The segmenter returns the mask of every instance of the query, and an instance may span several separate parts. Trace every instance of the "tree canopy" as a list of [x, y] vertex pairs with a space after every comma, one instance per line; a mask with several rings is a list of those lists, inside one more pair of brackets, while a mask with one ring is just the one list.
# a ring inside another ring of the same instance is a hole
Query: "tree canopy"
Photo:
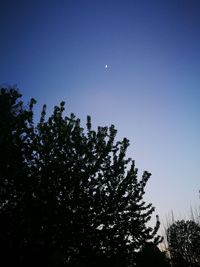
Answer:
[[176, 221], [169, 226], [167, 230], [167, 238], [172, 264], [173, 267], [199, 267], [200, 265], [200, 226], [195, 222], [191, 220], [183, 220], [179, 221]]
[[10, 266], [35, 266], [39, 262], [46, 266], [133, 266], [137, 252], [146, 242], [152, 241], [156, 244], [162, 239], [157, 234], [159, 226], [159, 219], [153, 228], [147, 225], [151, 218], [155, 208], [144, 201], [145, 187], [151, 174], [145, 170], [140, 180], [138, 178], [134, 160], [126, 157], [126, 152], [130, 142], [125, 138], [121, 141], [115, 141], [117, 131], [113, 124], [109, 127], [98, 127], [96, 131], [92, 128], [91, 119], [88, 115], [85, 130], [81, 126], [80, 121], [73, 113], [69, 116], [64, 115], [65, 106], [64, 102], [54, 108], [53, 114], [47, 118], [45, 104], [42, 109], [40, 121], [36, 124], [33, 117], [33, 106], [37, 102], [33, 99], [25, 106], [18, 91], [14, 89], [1, 89], [0, 96], [0, 224], [0, 248], [2, 252], [2, 259]]

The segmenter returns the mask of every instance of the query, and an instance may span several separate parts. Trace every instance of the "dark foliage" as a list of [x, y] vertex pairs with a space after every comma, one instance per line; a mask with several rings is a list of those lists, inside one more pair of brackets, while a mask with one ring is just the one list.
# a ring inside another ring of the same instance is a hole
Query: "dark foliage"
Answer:
[[172, 224], [167, 230], [167, 238], [172, 264], [173, 267], [199, 267], [200, 265], [200, 226], [196, 223], [190, 220], [186, 221], [182, 220], [181, 221], [177, 221]]
[[21, 96], [16, 90], [8, 90], [2, 89], [0, 95], [0, 246], [2, 266], [103, 266], [128, 266], [135, 261], [136, 252], [149, 240], [153, 240], [155, 244], [160, 241], [160, 237], [156, 235], [159, 227], [159, 220], [154, 229], [146, 226], [154, 210], [151, 204], [146, 204], [143, 200], [145, 186], [150, 176], [148, 172], [144, 172], [142, 178], [138, 180], [134, 161], [124, 158], [130, 142], [125, 138], [120, 142], [115, 142], [116, 130], [114, 126], [106, 127], [98, 127], [97, 131], [92, 130], [90, 117], [88, 117], [85, 131], [80, 125], [80, 121], [72, 113], [70, 117], [64, 117], [64, 102], [55, 107], [52, 115], [46, 120], [46, 105], [42, 111], [40, 121], [35, 127], [33, 120], [33, 106], [36, 100], [32, 99], [26, 109], [20, 100]]
[[149, 243], [145, 243], [141, 250], [138, 254], [136, 258], [136, 267], [145, 267], [149, 266], [158, 267], [170, 267], [169, 261], [168, 260], [164, 252], [161, 252], [157, 246], [154, 243], [150, 242]]

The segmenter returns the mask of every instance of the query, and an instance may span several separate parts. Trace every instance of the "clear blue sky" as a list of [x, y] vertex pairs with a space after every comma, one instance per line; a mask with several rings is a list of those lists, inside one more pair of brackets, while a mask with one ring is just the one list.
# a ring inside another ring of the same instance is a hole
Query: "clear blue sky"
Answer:
[[151, 172], [152, 176], [147, 186], [146, 197], [155, 206], [163, 221], [172, 208], [177, 216], [185, 216], [190, 211], [190, 206], [199, 204], [198, 191], [200, 187], [200, 47], [200, 1], [196, 0], [120, 0], [56, 0], [52, 1], [39, 0], [0, 0], [0, 84], [17, 84], [24, 96], [25, 101], [34, 96], [38, 101], [37, 112], [45, 102], [51, 111], [54, 105], [65, 99], [68, 113], [73, 112], [82, 119], [83, 125], [87, 114], [92, 116], [94, 126], [115, 124], [118, 131], [118, 139], [126, 137], [132, 142], [127, 154], [136, 160], [136, 165], [140, 171], [147, 170]]

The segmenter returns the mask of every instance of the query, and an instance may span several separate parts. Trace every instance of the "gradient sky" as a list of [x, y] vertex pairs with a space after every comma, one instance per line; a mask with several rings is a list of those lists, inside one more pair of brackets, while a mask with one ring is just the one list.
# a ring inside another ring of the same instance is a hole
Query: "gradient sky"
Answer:
[[0, 0], [0, 84], [17, 85], [23, 94], [25, 102], [32, 97], [38, 100], [36, 114], [41, 108], [42, 104], [46, 103], [51, 111], [54, 105], [65, 99], [67, 113], [74, 112], [85, 123], [87, 114], [91, 115], [94, 127], [114, 124], [118, 130], [117, 140], [127, 136], [131, 143], [128, 153], [136, 162], [140, 175], [145, 169], [153, 173], [146, 189], [146, 199], [156, 207], [156, 213], [160, 214], [162, 221], [173, 210], [176, 217], [185, 217], [190, 211], [190, 206], [199, 205], [200, 173], [200, 39], [200, 0], [134, 0], [130, 1], [126, 0], [54, 0], [27, 0]]

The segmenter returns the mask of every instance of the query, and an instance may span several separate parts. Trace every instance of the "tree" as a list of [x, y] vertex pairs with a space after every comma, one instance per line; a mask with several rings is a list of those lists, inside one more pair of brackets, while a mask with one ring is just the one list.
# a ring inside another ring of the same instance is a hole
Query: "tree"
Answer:
[[175, 221], [172, 225], [171, 224], [167, 230], [167, 238], [172, 264], [175, 267], [180, 267], [178, 266], [185, 267], [193, 267], [200, 266], [200, 226], [195, 222], [191, 220], [186, 221], [182, 220], [180, 221]]
[[87, 117], [86, 131], [80, 125], [80, 120], [73, 114], [68, 117], [64, 115], [64, 102], [55, 107], [52, 115], [46, 120], [46, 105], [42, 111], [40, 121], [35, 125], [33, 118], [33, 106], [36, 102], [33, 98], [25, 108], [17, 89], [8, 90], [2, 89], [0, 95], [0, 155], [1, 159], [0, 166], [0, 243], [7, 266], [14, 264], [20, 266], [36, 266], [38, 259], [45, 266], [128, 266], [134, 262], [137, 252], [145, 242], [152, 240], [156, 244], [162, 239], [157, 234], [159, 226], [158, 216], [154, 229], [147, 225], [154, 211], [152, 204], [146, 204], [143, 199], [145, 186], [151, 174], [145, 171], [139, 181], [137, 177], [137, 169], [133, 160], [125, 157], [129, 142], [125, 137], [122, 141], [115, 141], [117, 131], [113, 125], [109, 127], [99, 127], [96, 131], [92, 129], [91, 118]]

